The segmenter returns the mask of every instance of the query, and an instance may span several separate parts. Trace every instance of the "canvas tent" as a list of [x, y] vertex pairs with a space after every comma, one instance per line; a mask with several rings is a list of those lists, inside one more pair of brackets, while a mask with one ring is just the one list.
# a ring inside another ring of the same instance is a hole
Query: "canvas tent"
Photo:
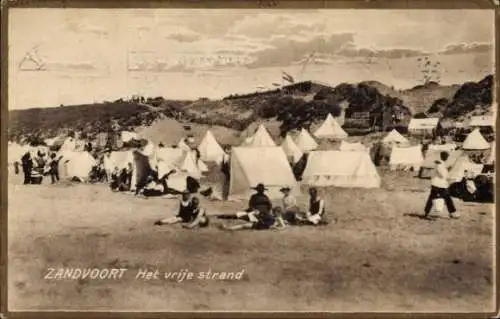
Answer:
[[249, 147], [235, 147], [232, 151], [230, 166], [231, 173], [229, 191], [229, 199], [248, 199], [253, 190], [251, 188], [256, 186], [259, 183], [263, 183], [269, 190], [265, 193], [271, 198], [280, 198], [283, 196], [278, 190], [285, 186], [291, 187], [293, 193], [299, 194], [300, 190], [287, 159], [286, 155], [281, 147], [262, 147], [258, 149]]
[[21, 158], [25, 153], [30, 151], [30, 147], [26, 145], [21, 145], [17, 143], [12, 143], [8, 145], [8, 151], [7, 149], [8, 155], [8, 163], [10, 164], [16, 162], [21, 162]]
[[160, 177], [167, 173], [171, 170], [174, 169], [180, 172], [183, 172], [190, 176], [194, 178], [199, 179], [204, 171], [207, 171], [206, 166], [201, 160], [197, 163], [193, 151], [185, 151], [181, 149], [177, 148], [161, 148], [157, 150], [157, 159], [158, 173]]
[[480, 129], [475, 129], [469, 134], [463, 143], [462, 148], [465, 150], [485, 150], [490, 148], [490, 145], [484, 138], [481, 134], [479, 130]]
[[342, 139], [347, 138], [348, 135], [341, 127], [336, 121], [330, 113], [327, 117], [321, 126], [315, 131], [314, 136], [321, 139], [325, 138], [332, 139]]
[[296, 163], [300, 160], [303, 155], [303, 153], [288, 134], [284, 140], [281, 145], [281, 149], [282, 148], [289, 159], [291, 163], [295, 164]]
[[421, 149], [421, 145], [418, 145], [410, 147], [393, 147], [391, 153], [389, 165], [391, 170], [397, 170], [399, 169], [406, 170], [412, 169], [417, 172], [420, 168], [424, 159], [422, 153]]
[[214, 162], [218, 164], [221, 163], [225, 153], [221, 146], [219, 144], [210, 130], [208, 130], [205, 135], [198, 147], [200, 154], [202, 160], [209, 162]]
[[461, 155], [457, 160], [453, 166], [449, 173], [449, 178], [450, 182], [456, 182], [461, 181], [464, 176], [465, 170], [472, 173], [474, 177], [478, 175], [482, 172], [484, 165], [480, 164], [473, 163], [466, 155]]
[[62, 144], [60, 148], [60, 151], [75, 151], [77, 148], [77, 142], [75, 138], [71, 137], [67, 137]]
[[302, 152], [307, 153], [314, 150], [318, 147], [318, 144], [308, 132], [308, 131], [303, 128], [302, 128], [299, 134], [296, 139], [295, 143], [296, 145]]
[[59, 163], [60, 167], [59, 166], [60, 178], [63, 179], [71, 179], [76, 178], [83, 182], [87, 181], [90, 173], [93, 167], [97, 164], [95, 159], [87, 152], [79, 151], [65, 150], [58, 153], [62, 158]]
[[400, 134], [397, 130], [393, 129], [393, 130], [388, 133], [388, 135], [381, 141], [385, 144], [394, 145], [392, 144], [403, 145], [407, 145], [409, 142], [405, 137]]
[[303, 182], [308, 185], [321, 187], [330, 186], [353, 188], [378, 188], [381, 184], [381, 180], [376, 168], [367, 152], [353, 152], [331, 151], [312, 151], [309, 155], [306, 167], [302, 177]]
[[182, 138], [177, 145], [177, 147], [186, 151], [189, 151], [191, 149], [189, 145], [186, 142], [184, 138]]
[[256, 132], [251, 138], [247, 138], [242, 145], [242, 146], [249, 147], [275, 147], [276, 145], [271, 137], [269, 133], [266, 129], [263, 124], [261, 124]]
[[425, 133], [427, 134], [431, 134], [433, 130], [437, 127], [439, 120], [438, 118], [425, 118], [421, 119], [413, 118], [410, 121], [408, 128], [409, 132], [413, 133], [414, 134], [421, 134]]
[[369, 149], [363, 145], [364, 144], [358, 142], [356, 143], [351, 143], [344, 141], [342, 141], [340, 145], [340, 151], [366, 151]]

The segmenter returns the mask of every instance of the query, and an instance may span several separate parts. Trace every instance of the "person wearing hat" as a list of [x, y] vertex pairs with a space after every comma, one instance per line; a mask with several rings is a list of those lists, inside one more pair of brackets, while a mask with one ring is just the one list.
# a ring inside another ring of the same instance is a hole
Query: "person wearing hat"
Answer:
[[248, 222], [243, 224], [232, 226], [227, 226], [221, 225], [221, 229], [228, 230], [235, 230], [254, 229], [261, 230], [270, 229], [276, 224], [276, 220], [271, 211], [272, 207], [271, 201], [265, 193], [266, 189], [262, 183], [260, 183], [255, 187], [256, 193], [251, 196], [249, 203], [249, 208], [244, 212], [238, 213], [236, 214], [237, 218], [242, 218], [248, 220]]
[[276, 217], [277, 225], [275, 225], [279, 228], [285, 227], [287, 222], [291, 223], [295, 222], [297, 218], [297, 214], [299, 213], [299, 209], [296, 198], [291, 193], [291, 188], [287, 186], [280, 189], [283, 194], [283, 198], [282, 201], [283, 207], [276, 207], [273, 211]]
[[253, 195], [252, 193], [248, 204], [248, 208], [244, 211], [233, 214], [221, 214], [217, 215], [217, 218], [226, 219], [243, 219], [249, 221], [257, 221], [256, 215], [261, 213], [265, 215], [267, 214], [271, 214], [272, 206], [271, 200], [269, 198], [264, 192], [268, 189], [261, 183], [256, 185], [258, 186], [251, 188], [257, 191]]

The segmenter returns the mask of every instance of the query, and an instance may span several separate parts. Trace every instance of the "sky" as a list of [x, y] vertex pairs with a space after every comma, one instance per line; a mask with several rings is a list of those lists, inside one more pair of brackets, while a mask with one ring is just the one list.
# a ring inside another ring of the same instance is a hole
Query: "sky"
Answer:
[[162, 9], [26, 9], [14, 8], [9, 10], [9, 109], [16, 109], [90, 103], [129, 97], [133, 95], [160, 96], [171, 99], [219, 98], [232, 94], [249, 93], [273, 87], [273, 83], [282, 84], [282, 71], [291, 74], [295, 81], [312, 80], [334, 85], [345, 82], [353, 83], [368, 80], [379, 81], [402, 90], [422, 83], [422, 57], [428, 56], [435, 67], [443, 84], [462, 83], [466, 81], [476, 81], [493, 72], [494, 12], [490, 10], [276, 10]]

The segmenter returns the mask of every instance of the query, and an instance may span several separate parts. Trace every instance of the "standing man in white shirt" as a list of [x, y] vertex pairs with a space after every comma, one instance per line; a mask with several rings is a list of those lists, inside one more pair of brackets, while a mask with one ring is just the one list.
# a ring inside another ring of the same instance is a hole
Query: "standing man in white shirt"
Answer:
[[448, 174], [448, 170], [445, 163], [450, 155], [444, 151], [440, 153], [440, 160], [436, 161], [436, 175], [432, 178], [431, 183], [431, 190], [427, 201], [424, 209], [425, 213], [424, 218], [428, 218], [435, 199], [440, 198], [444, 200], [449, 213], [450, 218], [459, 218], [458, 214], [456, 213], [456, 209], [450, 195], [449, 191]]

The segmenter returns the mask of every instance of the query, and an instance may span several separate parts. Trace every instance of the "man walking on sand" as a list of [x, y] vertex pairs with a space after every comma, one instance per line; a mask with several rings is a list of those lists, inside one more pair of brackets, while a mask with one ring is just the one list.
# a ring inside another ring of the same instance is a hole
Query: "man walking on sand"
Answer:
[[440, 198], [444, 200], [449, 213], [449, 218], [457, 218], [460, 216], [456, 213], [456, 209], [450, 195], [449, 191], [448, 174], [448, 170], [445, 163], [450, 155], [444, 151], [440, 153], [440, 160], [436, 161], [436, 165], [435, 174], [431, 181], [431, 190], [425, 206], [424, 213], [424, 218], [428, 219], [432, 207], [435, 199]]

